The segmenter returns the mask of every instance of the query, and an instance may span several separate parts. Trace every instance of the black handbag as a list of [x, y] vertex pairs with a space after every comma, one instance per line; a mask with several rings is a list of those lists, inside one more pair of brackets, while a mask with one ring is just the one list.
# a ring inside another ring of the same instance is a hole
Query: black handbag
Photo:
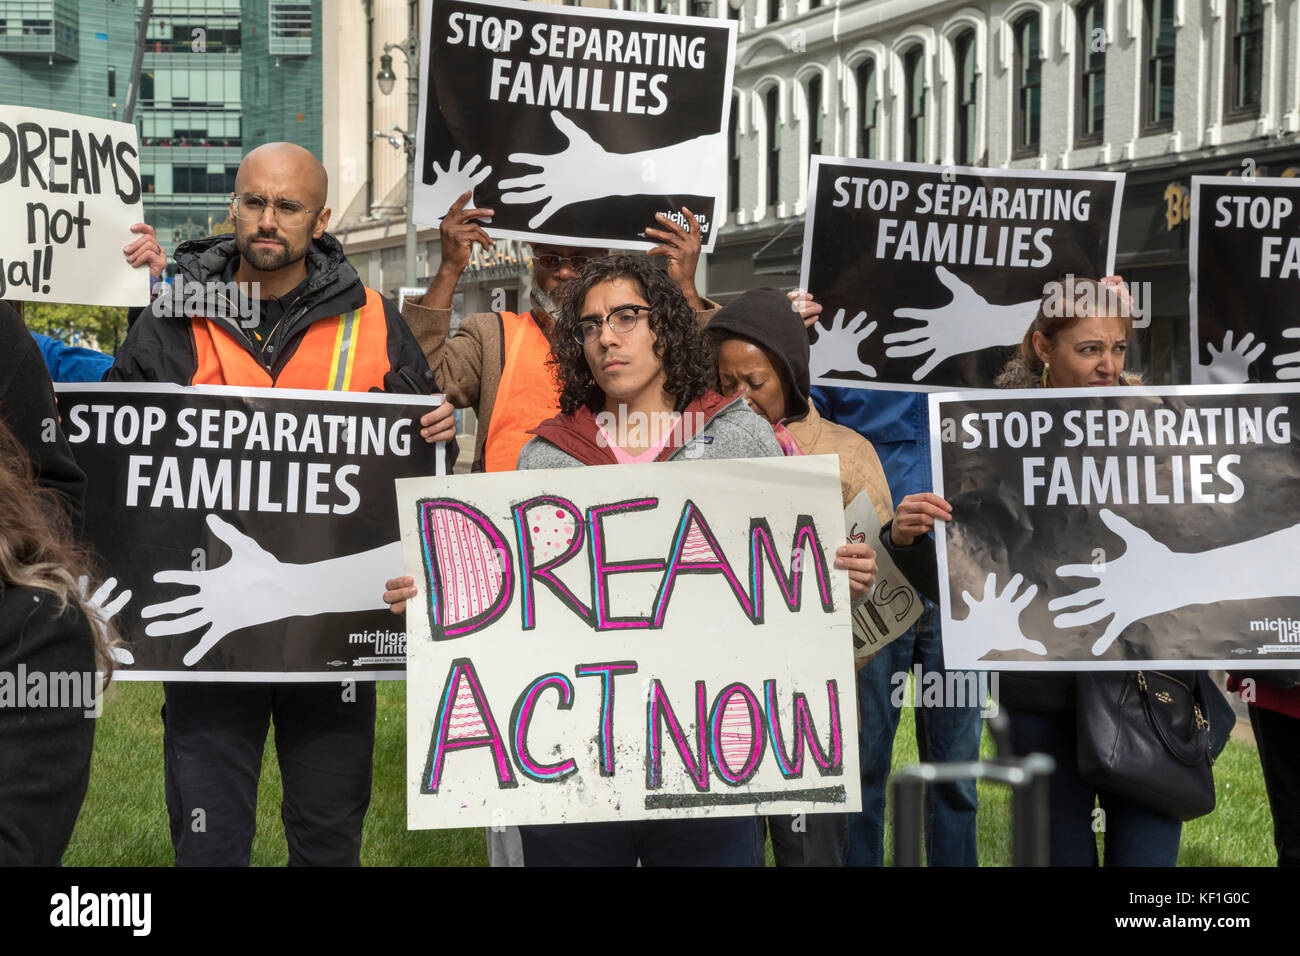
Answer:
[[1082, 672], [1077, 679], [1077, 722], [1078, 768], [1081, 777], [1099, 790], [1112, 793], [1185, 822], [1214, 810], [1215, 796], [1212, 767], [1210, 723], [1205, 719], [1194, 685], [1167, 673], [1151, 671], [1123, 672]]

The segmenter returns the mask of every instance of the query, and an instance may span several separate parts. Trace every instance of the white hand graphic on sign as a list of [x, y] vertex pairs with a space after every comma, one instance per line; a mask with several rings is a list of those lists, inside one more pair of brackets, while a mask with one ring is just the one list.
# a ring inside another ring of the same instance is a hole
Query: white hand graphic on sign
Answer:
[[[1278, 367], [1276, 373], [1278, 380], [1289, 380], [1300, 379], [1300, 351], [1273, 356], [1273, 364]], [[1290, 339], [1300, 338], [1300, 327], [1292, 327], [1282, 331], [1282, 336]]]
[[470, 208], [475, 205], [472, 195], [472, 190], [489, 176], [492, 170], [492, 166], [485, 166], [475, 172], [475, 168], [481, 161], [481, 157], [477, 155], [469, 158], [462, 167], [460, 162], [461, 154], [457, 149], [451, 156], [445, 169], [436, 160], [431, 164], [435, 177], [434, 182], [428, 187], [430, 199], [425, 202], [428, 208], [435, 210], [448, 210], [466, 192], [471, 192], [471, 196], [467, 204]]
[[1254, 333], [1246, 333], [1234, 347], [1234, 333], [1229, 329], [1225, 334], [1221, 348], [1217, 349], [1213, 344], [1207, 344], [1207, 349], [1211, 357], [1208, 365], [1198, 367], [1197, 381], [1209, 384], [1241, 384], [1249, 381], [1249, 366], [1265, 352], [1266, 344], [1261, 342], [1252, 349], [1251, 344], [1254, 340]]
[[[874, 321], [867, 322], [867, 312], [860, 311], [851, 319], [846, 319], [847, 311], [841, 307], [833, 317], [829, 329], [819, 330], [819, 337], [811, 347], [809, 361], [810, 376], [814, 381], [834, 373], [857, 372], [873, 378], [877, 375], [875, 367], [861, 362], [858, 356], [858, 344], [869, 337], [879, 325]], [[860, 320], [856, 328], [849, 327]]]
[[1098, 569], [1091, 564], [1066, 564], [1056, 570], [1060, 577], [1095, 577], [1099, 584], [1050, 601], [1048, 611], [1063, 611], [1053, 621], [1058, 629], [1087, 625], [1112, 618], [1091, 649], [1094, 655], [1102, 655], [1129, 625], [1144, 618], [1191, 605], [1287, 596], [1300, 596], [1300, 578], [1293, 570], [1300, 557], [1300, 524], [1258, 538], [1202, 552], [1175, 552], [1129, 521], [1104, 507], [1099, 514], [1105, 525], [1125, 542], [1125, 553]]
[[997, 576], [995, 572], [989, 574], [985, 582], [982, 598], [977, 599], [964, 590], [961, 596], [970, 611], [964, 620], [953, 620], [948, 628], [948, 638], [966, 648], [970, 648], [972, 656], [979, 658], [992, 651], [1009, 651], [1024, 650], [1041, 655], [1047, 652], [1042, 642], [1026, 638], [1020, 629], [1019, 618], [1038, 592], [1038, 585], [1029, 585], [1019, 597], [1015, 595], [1023, 582], [1023, 576], [1015, 573], [1001, 593], [997, 594]]
[[895, 310], [894, 317], [919, 321], [923, 324], [915, 328], [888, 333], [883, 340], [889, 347], [885, 355], [890, 358], [906, 358], [931, 354], [912, 375], [914, 382], [923, 379], [942, 362], [953, 356], [990, 347], [1014, 345], [1020, 342], [1025, 330], [1036, 315], [1040, 299], [1008, 306], [992, 305], [942, 265], [936, 268], [936, 277], [952, 294], [952, 300], [946, 305], [932, 309], [903, 308]]
[[148, 619], [176, 613], [184, 616], [147, 625], [146, 634], [153, 637], [183, 634], [207, 627], [198, 643], [182, 659], [190, 667], [226, 636], [238, 630], [296, 616], [384, 609], [388, 606], [376, 595], [371, 582], [392, 577], [403, 561], [397, 541], [368, 551], [308, 564], [282, 563], [254, 540], [215, 514], [209, 514], [206, 521], [213, 534], [232, 549], [230, 560], [218, 567], [200, 571], [164, 570], [153, 575], [156, 584], [170, 583], [199, 588], [195, 593], [143, 608], [141, 617]]
[[502, 203], [522, 205], [543, 202], [543, 209], [529, 220], [529, 227], [535, 229], [564, 207], [576, 203], [613, 196], [700, 194], [700, 169], [709, 167], [722, 135], [711, 134], [657, 149], [625, 154], [609, 152], [573, 121], [555, 109], [550, 113], [553, 124], [569, 140], [566, 148], [555, 154], [512, 153], [509, 162], [540, 168], [541, 172], [499, 181], [501, 190], [517, 189], [501, 195]]
[[[129, 602], [133, 592], [129, 589], [122, 590], [116, 598], [112, 598], [112, 593], [118, 582], [115, 577], [108, 578], [92, 595], [88, 596], [89, 580], [87, 576], [83, 575], [78, 577], [78, 584], [83, 601], [91, 613], [91, 622], [97, 633], [101, 638], [105, 637], [108, 622]], [[108, 651], [115, 662], [128, 665], [133, 664], [134, 660], [131, 650], [119, 645], [111, 645]]]

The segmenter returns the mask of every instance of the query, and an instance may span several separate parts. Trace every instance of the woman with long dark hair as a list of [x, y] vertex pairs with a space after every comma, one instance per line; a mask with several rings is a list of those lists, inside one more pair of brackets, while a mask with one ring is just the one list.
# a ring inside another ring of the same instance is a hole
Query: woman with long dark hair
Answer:
[[37, 486], [28, 454], [0, 417], [0, 864], [58, 865], [66, 847], [87, 790], [95, 724], [96, 670], [107, 676], [111, 671], [110, 641], [113, 631], [85, 597], [79, 580], [92, 570], [88, 554], [72, 543], [76, 540], [67, 512], [52, 492]]

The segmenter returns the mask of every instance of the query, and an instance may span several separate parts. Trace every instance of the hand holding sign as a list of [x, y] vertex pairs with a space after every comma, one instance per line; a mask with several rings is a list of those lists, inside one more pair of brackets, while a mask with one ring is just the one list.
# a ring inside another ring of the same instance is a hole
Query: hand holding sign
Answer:
[[890, 359], [930, 355], [912, 374], [913, 381], [920, 381], [942, 362], [953, 356], [994, 346], [1014, 345], [1019, 342], [1040, 305], [1038, 299], [1009, 306], [992, 305], [965, 282], [955, 276], [943, 265], [936, 267], [936, 277], [953, 294], [949, 304], [933, 309], [904, 308], [895, 311], [895, 317], [922, 322], [917, 328], [885, 334], [883, 341], [890, 346], [885, 352]]
[[[868, 322], [866, 311], [859, 312], [851, 319], [846, 319], [847, 311], [840, 308], [832, 319], [830, 328], [821, 331], [817, 340], [811, 347], [809, 362], [811, 379], [815, 381], [836, 372], [855, 372], [873, 378], [877, 375], [874, 367], [861, 362], [858, 356], [858, 345], [860, 341], [869, 337], [877, 327], [877, 321]], [[857, 320], [863, 320], [854, 328], [849, 328]]]
[[991, 572], [986, 579], [981, 599], [977, 599], [964, 590], [961, 595], [969, 610], [967, 617], [961, 621], [954, 620], [958, 633], [950, 636], [954, 641], [971, 650], [971, 656], [980, 657], [992, 651], [1008, 651], [1025, 650], [1035, 654], [1046, 654], [1046, 648], [1041, 642], [1023, 637], [1019, 624], [1019, 616], [1038, 593], [1038, 585], [1031, 585], [1017, 598], [1016, 593], [1023, 582], [1022, 574], [1014, 575], [1000, 594], [997, 591], [997, 574]]
[[1210, 363], [1200, 370], [1203, 374], [1198, 376], [1198, 380], [1213, 384], [1237, 384], [1249, 382], [1249, 366], [1264, 353], [1266, 346], [1262, 341], [1252, 349], [1253, 333], [1246, 333], [1234, 347], [1233, 343], [1234, 333], [1229, 329], [1225, 334], [1221, 349], [1216, 349], [1213, 344], [1207, 344], [1207, 349], [1210, 355]]

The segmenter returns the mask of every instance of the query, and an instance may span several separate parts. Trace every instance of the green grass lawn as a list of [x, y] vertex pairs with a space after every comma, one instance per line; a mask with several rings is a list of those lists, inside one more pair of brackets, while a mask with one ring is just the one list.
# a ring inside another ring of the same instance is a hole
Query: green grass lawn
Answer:
[[[163, 696], [161, 684], [118, 682], [111, 687], [97, 729], [89, 792], [63, 863], [70, 866], [166, 866], [173, 862], [164, 800], [160, 711]], [[362, 859], [365, 865], [487, 865], [482, 829], [408, 832], [405, 828], [405, 683], [380, 682], [372, 801], [364, 829]], [[1232, 740], [1214, 768], [1219, 806], [1213, 814], [1185, 825], [1178, 864], [1191, 866], [1274, 865], [1271, 822], [1257, 755], [1251, 744]], [[282, 866], [288, 858], [279, 812], [281, 783], [272, 739], [269, 734], [259, 793], [257, 832], [251, 861], [256, 865]], [[1004, 866], [1010, 864], [1009, 793], [1005, 787], [979, 784], [978, 843], [981, 865]], [[903, 709], [893, 760], [894, 769], [917, 760], [913, 709]], [[886, 827], [886, 861], [892, 860], [892, 840]], [[990, 742], [986, 734], [983, 751], [990, 754]]]

